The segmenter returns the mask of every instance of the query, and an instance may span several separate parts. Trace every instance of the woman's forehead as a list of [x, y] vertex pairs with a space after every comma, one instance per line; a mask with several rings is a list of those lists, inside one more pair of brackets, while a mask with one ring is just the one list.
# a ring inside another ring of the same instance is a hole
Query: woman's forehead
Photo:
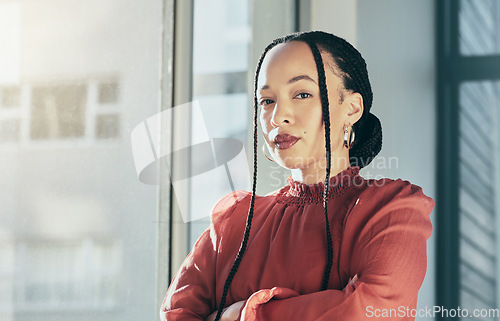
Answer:
[[302, 65], [308, 67], [315, 66], [315, 64], [312, 52], [308, 44], [300, 41], [291, 41], [291, 42], [279, 44], [272, 48], [266, 55], [263, 62], [263, 67], [272, 67], [278, 65], [281, 67], [288, 65]]
[[293, 41], [288, 43], [279, 44], [270, 50], [266, 55], [263, 61], [259, 76], [259, 82], [275, 78], [288, 77], [297, 74], [307, 74], [313, 78], [317, 78], [316, 65], [311, 51], [309, 47], [305, 42]]
[[[317, 68], [312, 51], [307, 43], [300, 41], [289, 41], [291, 42], [279, 44], [269, 50], [264, 59], [261, 68], [258, 79], [259, 88], [261, 88], [274, 80], [285, 79], [283, 80], [301, 75], [307, 75], [317, 82]], [[326, 54], [322, 53], [322, 57], [325, 65], [329, 64], [331, 58]], [[325, 73], [329, 72], [329, 68], [325, 68]]]

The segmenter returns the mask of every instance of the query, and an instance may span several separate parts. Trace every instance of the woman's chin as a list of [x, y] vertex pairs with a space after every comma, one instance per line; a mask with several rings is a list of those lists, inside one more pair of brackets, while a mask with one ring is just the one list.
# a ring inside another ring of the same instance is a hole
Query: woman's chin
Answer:
[[298, 169], [306, 167], [308, 164], [315, 160], [316, 159], [309, 157], [309, 158], [294, 156], [296, 157], [292, 157], [288, 156], [290, 157], [275, 157], [275, 160], [277, 164], [284, 168], [292, 170], [293, 169]]

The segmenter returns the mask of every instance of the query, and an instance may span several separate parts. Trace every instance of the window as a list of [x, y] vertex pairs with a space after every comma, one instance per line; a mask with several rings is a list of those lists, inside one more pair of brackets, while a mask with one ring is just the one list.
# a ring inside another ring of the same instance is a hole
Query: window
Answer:
[[0, 98], [1, 96], [1, 102], [0, 106], [3, 108], [7, 109], [12, 108], [18, 108], [20, 105], [20, 91], [19, 87], [5, 87], [1, 89], [1, 91]]
[[0, 87], [0, 143], [5, 142], [15, 142], [19, 140], [20, 136], [20, 108], [21, 95], [20, 88], [16, 86], [8, 86], [6, 87]]
[[496, 263], [499, 249], [495, 241], [498, 237], [496, 225], [497, 217], [500, 213], [495, 209], [499, 186], [494, 175], [500, 169], [498, 165], [500, 161], [497, 154], [500, 150], [499, 138], [500, 102], [500, 81], [463, 81], [459, 87], [459, 154], [459, 175], [460, 179], [459, 194], [459, 239], [460, 257], [459, 261], [460, 271], [460, 306], [464, 308], [496, 308], [498, 285], [496, 281], [497, 270]]
[[[23, 98], [21, 94], [21, 87], [2, 87], [0, 94], [0, 120], [2, 124], [0, 142], [37, 142], [51, 140], [58, 140], [63, 141], [69, 139], [92, 142], [98, 140], [115, 139], [122, 138], [121, 121], [119, 103], [119, 84], [117, 80], [112, 81], [104, 80], [91, 80], [78, 82], [61, 80], [58, 84], [51, 83], [44, 85], [26, 86], [22, 87], [25, 93]], [[29, 132], [29, 136], [24, 140], [21, 136], [21, 132]]]
[[[251, 133], [253, 114], [253, 98], [247, 93], [252, 92], [253, 77], [255, 66], [264, 47], [273, 39], [296, 30], [295, 6], [297, 1], [283, 0], [268, 2], [258, 2], [246, 0], [224, 0], [208, 1], [194, 0], [191, 7], [187, 8], [184, 18], [184, 32], [176, 36], [184, 40], [188, 37], [193, 37], [183, 49], [175, 48], [181, 52], [192, 52], [192, 57], [183, 56], [178, 59], [179, 80], [174, 80], [175, 84], [192, 90], [177, 95], [176, 105], [195, 100], [199, 102], [203, 127], [186, 125], [186, 130], [181, 135], [193, 140], [207, 132], [212, 145], [212, 152], [202, 156], [198, 153], [195, 157], [173, 167], [173, 172], [178, 172], [183, 165], [190, 164], [188, 171], [193, 173], [195, 166], [210, 167], [210, 162], [217, 164], [217, 139], [230, 139], [240, 144], [239, 152], [247, 152], [234, 157], [244, 161], [232, 171], [219, 164], [214, 170], [220, 170], [221, 176], [230, 175], [233, 180], [229, 183], [225, 180], [215, 181], [212, 175], [197, 175], [187, 187], [185, 191], [176, 190], [174, 195], [187, 194], [188, 212], [183, 217], [204, 217], [184, 223], [179, 213], [174, 213], [172, 220], [171, 244], [173, 244], [172, 254], [171, 277], [177, 272], [180, 265], [203, 231], [208, 227], [210, 210], [220, 198], [234, 190], [243, 189], [249, 190], [251, 171], [248, 161], [251, 157], [252, 150]], [[269, 177], [264, 170], [260, 172], [259, 182], [264, 186]], [[281, 12], [273, 16], [272, 23], [267, 14], [252, 14], [252, 12]], [[199, 158], [207, 160], [205, 165], [199, 165]], [[177, 202], [183, 201], [177, 197]], [[185, 80], [181, 85], [180, 79]]]
[[479, 0], [438, 1], [438, 61], [440, 68], [438, 74], [438, 138], [438, 196], [437, 203], [439, 231], [438, 237], [437, 294], [438, 304], [447, 308], [482, 309], [498, 309], [498, 299], [500, 295], [500, 285], [498, 281], [500, 249], [499, 236], [500, 209], [498, 201], [500, 194], [500, 77], [500, 5], [497, 1]]
[[466, 56], [491, 55], [500, 53], [500, 36], [498, 30], [500, 30], [500, 3], [495, 0], [482, 0], [478, 1], [470, 0], [460, 0], [459, 19], [459, 42], [460, 54]]
[[85, 133], [85, 120], [87, 88], [83, 85], [65, 85], [59, 86], [37, 87], [33, 88], [32, 99], [31, 129], [31, 139], [60, 139], [82, 137]]
[[[232, 138], [246, 143], [250, 107], [249, 102], [247, 81], [248, 77], [251, 36], [250, 13], [250, 1], [246, 0], [231, 1], [227, 0], [220, 0], [210, 3], [205, 1], [194, 0], [193, 37], [193, 100], [199, 100], [204, 122], [210, 138]], [[219, 192], [203, 198], [197, 197], [198, 192], [192, 190], [190, 206], [190, 211], [197, 212], [203, 211], [207, 212], [207, 216], [200, 220], [190, 222], [190, 238], [188, 248], [192, 248], [197, 239], [209, 224], [209, 211], [218, 199], [232, 190], [225, 190], [224, 185], [214, 185], [210, 176], [206, 176], [206, 181], [199, 182], [200, 186], [210, 186]], [[193, 128], [193, 136], [197, 134], [198, 128]]]
[[117, 103], [118, 101], [118, 94], [119, 96], [118, 87], [118, 83], [116, 82], [104, 82], [99, 84], [98, 93], [99, 91], [99, 96], [98, 100], [99, 104], [104, 104]]
[[119, 137], [119, 127], [120, 119], [118, 115], [114, 114], [101, 114], [97, 116], [96, 129], [96, 136], [98, 139], [115, 138]]
[[[105, 0], [94, 2], [71, 0], [36, 1], [10, 0], [0, 2], [0, 138], [0, 205], [0, 320], [20, 320], [45, 321], [74, 319], [99, 321], [114, 320], [131, 321], [158, 320], [156, 271], [158, 266], [156, 235], [158, 227], [158, 187], [142, 184], [136, 176], [130, 145], [130, 133], [136, 124], [157, 113], [159, 108], [161, 85], [159, 74], [162, 69], [162, 35], [168, 36], [168, 31], [162, 31], [164, 6], [170, 0]], [[6, 66], [19, 73], [19, 77], [3, 74]], [[20, 19], [10, 19], [12, 3]], [[11, 55], [20, 58], [19, 69], [11, 60]], [[23, 31], [11, 34], [10, 30]]]

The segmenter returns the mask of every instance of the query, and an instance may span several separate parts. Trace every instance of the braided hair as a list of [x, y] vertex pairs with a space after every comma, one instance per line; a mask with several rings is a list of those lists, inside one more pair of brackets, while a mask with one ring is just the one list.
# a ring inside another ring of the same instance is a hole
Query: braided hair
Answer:
[[[230, 286], [245, 252], [249, 238], [254, 211], [255, 198], [256, 192], [258, 135], [258, 117], [257, 82], [264, 58], [269, 51], [277, 45], [293, 41], [302, 41], [308, 44], [312, 52], [317, 68], [323, 119], [325, 128], [326, 168], [323, 201], [327, 247], [327, 265], [323, 276], [322, 291], [327, 289], [333, 261], [333, 248], [327, 208], [331, 166], [330, 125], [328, 92], [326, 84], [326, 76], [321, 52], [327, 52], [333, 59], [334, 65], [330, 67], [337, 76], [341, 79], [344, 89], [362, 94], [364, 108], [362, 117], [353, 125], [352, 129], [357, 134], [349, 153], [350, 166], [357, 166], [361, 168], [369, 164], [380, 151], [382, 146], [382, 129], [379, 119], [369, 112], [372, 104], [373, 96], [365, 62], [360, 53], [350, 44], [345, 40], [331, 34], [319, 31], [295, 33], [273, 40], [264, 50], [257, 64], [254, 80], [254, 92], [253, 103], [254, 107], [253, 128], [253, 175], [252, 194], [243, 239], [233, 265], [225, 282], [221, 299], [215, 321], [220, 320]], [[341, 101], [343, 96], [341, 92]]]

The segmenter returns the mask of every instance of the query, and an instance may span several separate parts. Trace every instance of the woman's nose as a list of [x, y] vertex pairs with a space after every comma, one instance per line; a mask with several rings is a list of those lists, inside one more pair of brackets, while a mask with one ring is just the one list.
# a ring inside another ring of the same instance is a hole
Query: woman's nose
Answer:
[[274, 127], [278, 127], [284, 124], [292, 124], [293, 122], [293, 117], [291, 109], [291, 106], [287, 103], [283, 101], [277, 101], [274, 106], [273, 115], [271, 119], [271, 125]]

